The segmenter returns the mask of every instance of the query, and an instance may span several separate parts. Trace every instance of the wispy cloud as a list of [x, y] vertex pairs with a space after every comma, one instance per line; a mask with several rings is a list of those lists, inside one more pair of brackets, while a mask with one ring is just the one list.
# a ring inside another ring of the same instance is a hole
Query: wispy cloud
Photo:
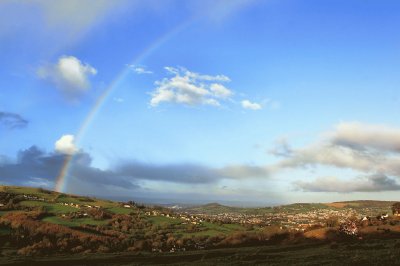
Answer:
[[1, 125], [9, 129], [16, 129], [25, 128], [28, 124], [29, 123], [28, 120], [27, 120], [20, 115], [15, 113], [5, 112], [0, 112], [0, 125]]
[[[73, 37], [84, 33], [100, 21], [117, 8], [121, 8], [128, 5], [130, 1], [124, 0], [109, 1], [107, 0], [66, 0], [56, 1], [42, 0], [22, 1], [4, 0], [0, 2], [0, 9], [7, 11], [8, 14], [13, 14], [14, 18], [21, 14], [25, 14], [26, 9], [32, 11], [27, 15], [32, 16], [37, 20], [33, 22], [43, 21], [43, 27], [50, 32], [55, 32], [61, 29], [67, 37]], [[23, 24], [30, 22], [27, 20], [21, 19], [22, 24], [18, 24], [8, 20], [8, 16], [3, 16], [0, 20], [0, 32], [8, 30], [5, 28], [10, 27], [15, 30], [15, 27], [30, 26]]]
[[141, 74], [153, 74], [153, 72], [149, 70], [145, 67], [144, 66], [132, 65], [127, 65], [127, 67], [131, 68], [133, 72], [140, 75]]
[[204, 0], [202, 1], [189, 1], [189, 6], [194, 12], [208, 20], [215, 23], [220, 23], [237, 13], [244, 10], [247, 7], [251, 6], [258, 2], [255, 0]]

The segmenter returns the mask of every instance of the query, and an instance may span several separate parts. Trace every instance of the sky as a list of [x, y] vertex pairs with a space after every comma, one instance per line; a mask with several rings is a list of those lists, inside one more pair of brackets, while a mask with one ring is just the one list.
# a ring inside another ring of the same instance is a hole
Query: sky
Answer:
[[191, 0], [187, 1], [123, 0], [1, 0], [0, 9], [0, 183], [6, 185], [36, 186], [76, 194], [195, 203], [214, 202], [248, 205], [271, 205], [298, 202], [325, 202], [364, 199], [385, 200], [399, 200], [400, 180], [400, 66], [399, 1], [349, 0]]

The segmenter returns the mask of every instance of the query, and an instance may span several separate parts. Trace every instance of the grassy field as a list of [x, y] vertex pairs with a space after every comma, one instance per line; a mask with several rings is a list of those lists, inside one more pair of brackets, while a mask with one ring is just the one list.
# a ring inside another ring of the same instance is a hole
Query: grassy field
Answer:
[[109, 207], [108, 206], [107, 210], [115, 214], [131, 214], [129, 213], [134, 212], [134, 210], [130, 208], [119, 207], [114, 205], [115, 206]]

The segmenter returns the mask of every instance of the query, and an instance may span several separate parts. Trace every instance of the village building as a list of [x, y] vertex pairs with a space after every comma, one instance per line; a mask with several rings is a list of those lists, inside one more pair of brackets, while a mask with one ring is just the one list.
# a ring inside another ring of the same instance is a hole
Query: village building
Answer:
[[393, 204], [392, 207], [392, 212], [394, 216], [400, 216], [400, 202], [397, 202]]

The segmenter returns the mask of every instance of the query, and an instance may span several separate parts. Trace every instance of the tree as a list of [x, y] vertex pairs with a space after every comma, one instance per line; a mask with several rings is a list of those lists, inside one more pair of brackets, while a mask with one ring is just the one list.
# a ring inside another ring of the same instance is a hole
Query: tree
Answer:
[[334, 227], [338, 226], [339, 222], [338, 219], [339, 218], [335, 216], [331, 216], [327, 218], [325, 222], [326, 226], [329, 227]]

